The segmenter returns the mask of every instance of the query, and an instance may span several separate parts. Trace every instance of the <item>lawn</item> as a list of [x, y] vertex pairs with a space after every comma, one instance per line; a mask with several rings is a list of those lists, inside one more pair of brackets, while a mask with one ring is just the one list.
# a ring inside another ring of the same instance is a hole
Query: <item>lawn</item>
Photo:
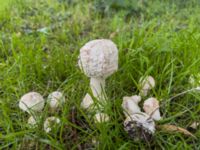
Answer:
[[[186, 1], [180, 0], [175, 1], [147, 0], [124, 0], [101, 1], [97, 0], [16, 0], [8, 4], [1, 0], [0, 12], [0, 149], [53, 149], [64, 150], [79, 149], [103, 149], [108, 150], [121, 149], [200, 149], [200, 129], [191, 130], [189, 126], [194, 122], [200, 120], [200, 92], [192, 91], [169, 100], [173, 96], [200, 85], [200, 79], [198, 75], [200, 71], [200, 3], [195, 0]], [[105, 110], [110, 117], [110, 121], [106, 123], [96, 124], [80, 106], [82, 99], [89, 90], [89, 80], [78, 67], [78, 57], [80, 48], [88, 41], [101, 38], [111, 39], [117, 46], [119, 50], [119, 70], [106, 80], [106, 92], [108, 99], [108, 105]], [[141, 76], [153, 75], [157, 85], [148, 95], [142, 99], [141, 106], [144, 100], [149, 97], [156, 97], [160, 102], [160, 109], [163, 119], [155, 124], [160, 125], [169, 124], [178, 126], [188, 130], [197, 138], [187, 136], [182, 133], [157, 130], [151, 139], [135, 141], [124, 131], [123, 122], [125, 118], [121, 105], [123, 96], [129, 96], [138, 94], [138, 82]], [[41, 93], [46, 100], [48, 94], [56, 90], [62, 91], [66, 98], [66, 103], [56, 111], [50, 111], [49, 107], [46, 105], [42, 112], [37, 114], [39, 120], [37, 127], [31, 128], [27, 123], [29, 114], [19, 109], [19, 100], [26, 92], [35, 91]], [[57, 116], [62, 122], [49, 133], [44, 132], [43, 127], [44, 119], [48, 116]], [[195, 83], [191, 85], [188, 80], [193, 74]]]

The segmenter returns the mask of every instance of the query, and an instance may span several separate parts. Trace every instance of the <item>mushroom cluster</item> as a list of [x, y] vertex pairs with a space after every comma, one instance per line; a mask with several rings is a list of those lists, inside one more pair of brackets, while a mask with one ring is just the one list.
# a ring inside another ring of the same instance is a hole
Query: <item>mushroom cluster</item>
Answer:
[[[96, 111], [96, 115], [94, 115], [94, 119], [98, 122], [102, 122], [107, 121], [109, 120], [109, 116], [104, 112], [104, 107], [106, 104], [105, 83], [106, 78], [113, 74], [113, 73], [117, 71], [118, 67], [118, 50], [116, 46], [111, 40], [105, 39], [98, 39], [96, 40], [92, 40], [87, 43], [80, 49], [80, 53], [78, 63], [79, 66], [86, 76], [90, 78], [90, 88], [92, 92], [92, 97], [88, 92], [86, 95], [83, 99], [81, 103], [81, 107], [88, 110], [90, 108], [95, 108], [92, 110]], [[99, 106], [93, 107], [91, 106], [93, 105], [95, 100], [98, 102], [94, 103]]]
[[[30, 116], [27, 122], [31, 127], [35, 127], [40, 119], [41, 113], [44, 108], [45, 104], [45, 101], [43, 97], [40, 93], [34, 92], [30, 92], [22, 96], [19, 102], [19, 108], [24, 111], [31, 115]], [[58, 107], [59, 106], [65, 102], [65, 98], [63, 94], [60, 92], [57, 91], [50, 93], [47, 99], [47, 103], [48, 103], [50, 107], [53, 111], [57, 109]], [[44, 122], [44, 129], [46, 133], [49, 133], [52, 129], [52, 124], [58, 124], [60, 123], [60, 119], [56, 117], [52, 116], [53, 117], [48, 117]]]
[[[78, 63], [79, 68], [83, 71], [86, 76], [90, 78], [90, 85], [91, 93], [86, 93], [86, 94], [81, 103], [81, 107], [91, 112], [92, 111], [94, 122], [97, 123], [107, 122], [110, 120], [109, 116], [105, 111], [105, 107], [107, 104], [107, 97], [105, 91], [105, 82], [107, 78], [117, 71], [118, 67], [118, 50], [116, 45], [111, 40], [105, 39], [98, 39], [87, 42], [80, 50], [80, 53]], [[146, 77], [141, 77], [139, 81], [139, 94], [131, 96], [124, 96], [122, 104], [123, 112], [126, 118], [123, 123], [125, 131], [135, 140], [142, 139], [150, 139], [156, 130], [156, 122], [162, 119], [159, 108], [159, 101], [154, 97], [147, 97], [149, 93], [155, 86], [155, 80], [151, 75]], [[31, 127], [35, 127], [39, 122], [42, 110], [43, 110], [46, 102], [50, 108], [52, 112], [54, 112], [65, 103], [65, 98], [63, 94], [59, 91], [55, 91], [49, 94], [46, 101], [40, 93], [34, 92], [30, 92], [22, 96], [19, 102], [19, 108], [26, 112], [30, 115], [27, 122]], [[60, 124], [61, 120], [54, 116], [50, 116], [45, 119], [43, 126], [45, 132], [48, 133], [52, 131], [53, 126]], [[198, 74], [196, 79], [195, 79], [194, 75], [190, 77], [190, 82], [192, 85], [196, 85], [195, 81], [198, 80], [198, 84], [199, 82], [200, 74]], [[171, 98], [172, 99], [185, 93], [194, 90], [200, 91], [200, 86], [192, 89], [181, 93]], [[190, 126], [193, 128], [197, 128], [200, 124], [199, 122], [195, 122]], [[143, 105], [143, 112], [140, 107], [139, 103], [145, 98]], [[98, 143], [94, 138], [93, 142]]]
[[155, 121], [157, 121], [161, 119], [159, 108], [159, 102], [156, 98], [152, 97], [149, 98], [144, 101], [143, 108], [144, 112], [142, 112], [140, 107], [139, 106], [139, 102], [140, 102], [142, 98], [141, 96], [147, 96], [149, 91], [155, 86], [155, 82], [153, 78], [154, 77], [148, 76], [142, 80], [140, 79], [139, 83], [141, 88], [140, 90], [140, 94], [138, 95], [134, 95], [129, 97], [127, 96], [123, 97], [122, 107], [126, 118], [124, 122], [124, 128], [130, 136], [131, 137], [135, 139], [133, 140], [142, 139], [148, 139], [154, 134], [155, 130]]

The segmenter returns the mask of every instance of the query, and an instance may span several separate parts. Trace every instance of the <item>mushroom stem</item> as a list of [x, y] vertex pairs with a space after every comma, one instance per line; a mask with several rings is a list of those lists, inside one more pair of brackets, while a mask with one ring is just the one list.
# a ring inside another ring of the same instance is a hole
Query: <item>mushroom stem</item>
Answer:
[[104, 94], [105, 90], [104, 91], [105, 87], [105, 79], [103, 78], [91, 78], [90, 81], [90, 86], [94, 97], [96, 97], [99, 101], [104, 100], [105, 100], [105, 98]]

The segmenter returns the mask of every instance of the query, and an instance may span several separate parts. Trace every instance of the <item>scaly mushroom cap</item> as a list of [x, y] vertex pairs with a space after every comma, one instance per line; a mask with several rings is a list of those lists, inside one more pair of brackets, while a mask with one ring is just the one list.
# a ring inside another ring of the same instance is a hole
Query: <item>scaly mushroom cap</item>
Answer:
[[27, 112], [30, 113], [29, 109], [30, 110], [31, 110], [35, 112], [39, 112], [42, 111], [42, 110], [44, 107], [45, 102], [42, 96], [40, 96], [42, 95], [36, 92], [30, 92], [26, 94], [21, 97], [19, 104], [20, 109], [22, 109], [22, 110]]
[[58, 91], [53, 91], [55, 92], [50, 93], [47, 99], [49, 99], [47, 101], [50, 105], [51, 108], [57, 108], [58, 106], [59, 105], [64, 103], [65, 102], [65, 98], [63, 94], [62, 93]]
[[78, 62], [79, 66], [84, 72], [88, 77], [100, 77], [105, 78], [109, 76], [115, 72], [118, 68], [118, 50], [116, 46], [111, 40], [105, 39], [96, 39], [98, 40], [94, 40], [90, 41], [83, 46], [80, 50], [79, 60]]

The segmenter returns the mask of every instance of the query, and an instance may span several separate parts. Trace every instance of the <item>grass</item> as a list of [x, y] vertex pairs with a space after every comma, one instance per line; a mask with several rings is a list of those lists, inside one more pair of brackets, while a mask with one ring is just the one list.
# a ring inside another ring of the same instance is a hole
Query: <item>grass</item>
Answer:
[[[165, 101], [175, 95], [188, 89], [192, 88], [188, 81], [190, 75], [198, 75], [200, 67], [200, 46], [199, 42], [200, 38], [200, 15], [199, 3], [196, 1], [168, 1], [162, 2], [157, 0], [153, 1], [145, 1], [131, 9], [117, 8], [113, 8], [110, 6], [108, 10], [99, 12], [97, 8], [94, 10], [94, 1], [72, 1], [71, 3], [61, 0], [40, 0], [36, 1], [26, 0], [21, 1], [17, 0], [10, 3], [6, 9], [0, 14], [0, 149], [81, 149], [86, 149], [91, 146], [97, 149], [188, 149], [200, 149], [200, 130], [197, 130], [192, 133], [198, 138], [187, 137], [179, 133], [170, 134], [165, 132], [157, 131], [152, 140], [148, 141], [140, 141], [134, 142], [123, 129], [123, 123], [124, 117], [121, 106], [123, 96], [138, 94], [138, 81], [141, 76], [148, 75], [152, 75], [156, 81], [156, 88], [148, 95], [157, 97], [160, 101], [161, 105], [161, 112], [164, 119], [157, 124], [173, 124], [185, 128], [187, 128], [192, 122], [200, 120], [200, 95], [196, 92], [192, 92], [176, 98], [171, 101]], [[111, 38], [116, 44], [119, 50], [119, 71], [107, 79], [106, 91], [109, 99], [106, 109], [111, 118], [110, 122], [106, 124], [95, 124], [80, 107], [80, 103], [84, 96], [89, 90], [89, 80], [80, 70], [77, 65], [77, 59], [80, 47], [88, 41], [97, 38]], [[64, 91], [67, 101], [59, 111], [53, 113], [49, 111], [47, 105], [40, 115], [42, 116], [37, 128], [29, 128], [27, 125], [28, 114], [21, 111], [18, 107], [18, 101], [23, 94], [30, 91], [35, 91], [40, 92], [45, 98], [49, 95], [47, 94], [55, 90], [59, 90]], [[49, 134], [43, 131], [43, 121], [45, 117], [50, 115], [58, 116], [62, 123]], [[99, 144], [92, 144], [93, 139], [99, 140]]]

